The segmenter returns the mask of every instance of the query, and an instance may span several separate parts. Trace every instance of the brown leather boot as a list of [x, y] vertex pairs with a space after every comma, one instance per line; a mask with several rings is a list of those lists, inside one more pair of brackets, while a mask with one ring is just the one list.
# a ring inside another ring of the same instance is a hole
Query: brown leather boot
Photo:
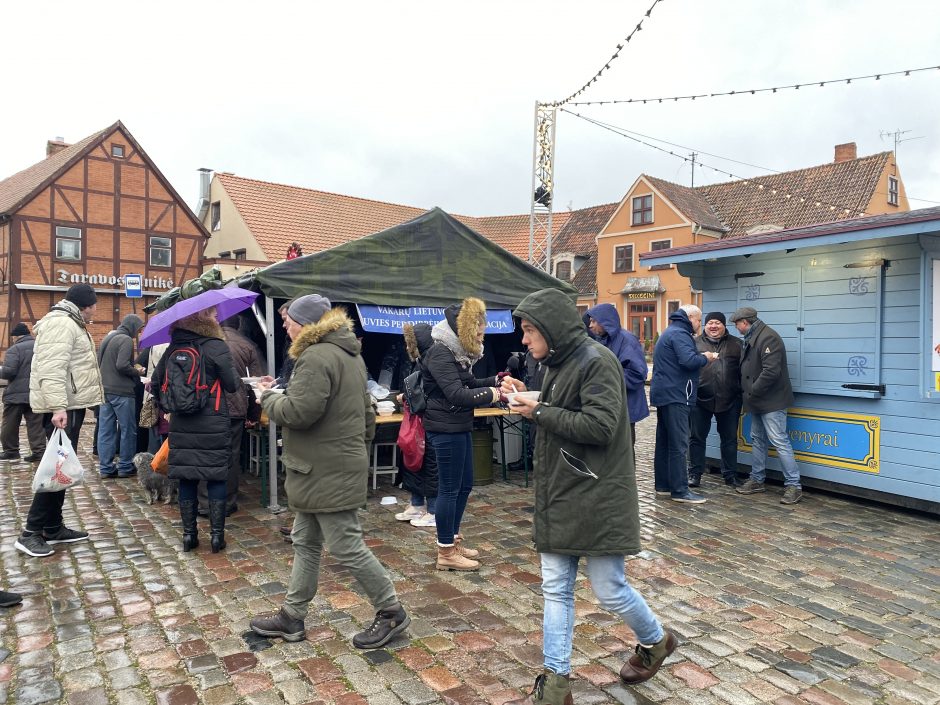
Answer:
[[635, 648], [635, 654], [629, 658], [620, 671], [621, 678], [628, 684], [637, 684], [647, 681], [656, 674], [667, 657], [673, 653], [678, 645], [678, 639], [674, 633], [668, 630], [664, 630], [664, 638], [659, 642], [651, 646], [645, 646], [638, 643]]
[[479, 550], [468, 548], [462, 546], [463, 538], [461, 534], [455, 534], [455, 546], [459, 554], [465, 558], [474, 559], [479, 556]]
[[535, 684], [530, 694], [525, 698], [508, 702], [506, 705], [574, 705], [568, 676], [556, 674], [547, 670], [536, 678]]
[[437, 570], [474, 571], [479, 569], [479, 562], [466, 558], [459, 553], [455, 546], [442, 546], [438, 545], [438, 553], [436, 566]]

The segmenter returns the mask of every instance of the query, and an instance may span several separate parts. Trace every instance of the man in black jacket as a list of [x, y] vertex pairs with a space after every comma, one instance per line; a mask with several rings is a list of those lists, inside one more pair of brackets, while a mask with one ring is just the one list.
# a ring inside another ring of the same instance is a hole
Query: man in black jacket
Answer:
[[[119, 327], [105, 337], [99, 348], [98, 359], [106, 399], [99, 412], [98, 443], [100, 470], [101, 477], [130, 477], [137, 473], [132, 461], [137, 445], [137, 431], [138, 421], [135, 399], [135, 386], [146, 370], [134, 362], [134, 342], [144, 324], [139, 316], [131, 314], [124, 317]], [[113, 465], [116, 450], [120, 457], [117, 468]]]
[[757, 311], [751, 307], [741, 307], [731, 317], [737, 329], [744, 337], [744, 346], [741, 361], [741, 379], [743, 398], [743, 411], [751, 413], [752, 467], [749, 479], [735, 491], [744, 495], [764, 492], [765, 470], [769, 447], [768, 440], [776, 448], [784, 478], [785, 488], [781, 504], [796, 504], [802, 497], [799, 472], [787, 430], [787, 408], [795, 403], [789, 378], [785, 346], [779, 334], [758, 318]]
[[3, 395], [3, 410], [2, 429], [0, 435], [3, 451], [0, 455], [1, 460], [19, 460], [19, 430], [21, 419], [25, 418], [31, 454], [23, 459], [30, 462], [37, 462], [41, 459], [45, 449], [46, 443], [41, 414], [34, 414], [29, 404], [29, 383], [34, 344], [35, 340], [24, 323], [20, 322], [11, 330], [11, 335], [15, 340], [14, 344], [7, 350], [0, 373], [0, 377], [9, 381]]
[[720, 312], [711, 312], [704, 317], [703, 332], [695, 340], [697, 350], [702, 353], [713, 352], [718, 354], [718, 359], [701, 370], [696, 405], [692, 407], [690, 421], [689, 468], [689, 487], [699, 487], [705, 466], [705, 444], [714, 416], [719, 436], [723, 476], [726, 484], [732, 487], [740, 486], [740, 482], [737, 478], [737, 427], [741, 404], [740, 363], [742, 348], [741, 341], [727, 332], [725, 315]]

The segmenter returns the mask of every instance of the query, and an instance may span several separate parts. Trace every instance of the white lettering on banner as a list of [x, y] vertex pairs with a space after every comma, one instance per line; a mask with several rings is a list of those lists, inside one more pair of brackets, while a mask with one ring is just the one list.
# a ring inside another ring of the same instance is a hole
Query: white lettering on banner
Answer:
[[[93, 275], [73, 273], [63, 269], [56, 269], [56, 282], [64, 284], [87, 283], [93, 285], [99, 285], [124, 286], [124, 277], [103, 274]], [[142, 278], [142, 286], [146, 289], [172, 289], [175, 285], [173, 279], [166, 279], [162, 277], [153, 277], [151, 278]]]

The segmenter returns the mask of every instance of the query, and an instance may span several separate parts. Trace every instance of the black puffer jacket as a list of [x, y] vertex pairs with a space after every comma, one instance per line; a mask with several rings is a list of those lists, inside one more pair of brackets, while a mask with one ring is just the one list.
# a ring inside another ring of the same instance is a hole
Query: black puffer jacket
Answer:
[[[154, 378], [160, 382], [164, 379], [166, 362], [172, 355], [175, 347], [199, 345], [206, 370], [206, 384], [211, 388], [218, 379], [221, 388], [218, 393], [213, 393], [206, 404], [198, 413], [190, 415], [171, 414], [169, 439], [170, 447], [168, 476], [172, 479], [203, 480], [226, 480], [228, 473], [230, 454], [230, 424], [226, 394], [235, 392], [242, 383], [236, 374], [229, 348], [222, 338], [221, 328], [216, 324], [202, 322], [190, 325], [191, 330], [180, 328], [173, 330], [171, 344], [155, 369]], [[160, 404], [159, 386], [154, 385], [153, 389]]]
[[703, 334], [695, 338], [696, 349], [700, 352], [715, 352], [719, 354], [719, 359], [701, 369], [697, 394], [697, 404], [705, 410], [716, 413], [722, 413], [741, 403], [741, 394], [740, 367], [742, 352], [742, 344], [740, 339], [731, 335], [726, 331], [723, 337], [716, 342], [712, 342]]
[[[425, 454], [421, 468], [417, 471], [402, 470], [401, 475], [403, 488], [421, 495], [427, 498], [435, 498], [438, 493], [438, 470], [433, 448], [429, 442], [425, 448]], [[413, 326], [406, 325], [403, 331], [406, 348], [409, 357], [413, 362], [413, 367], [417, 368], [423, 355], [432, 347], [431, 325], [421, 323]]]
[[[473, 408], [487, 406], [494, 402], [492, 388], [496, 383], [496, 376], [483, 379], [474, 378], [468, 356], [472, 353], [474, 361], [482, 355], [482, 348], [475, 339], [477, 322], [485, 320], [485, 307], [482, 301], [469, 297], [459, 306], [448, 307], [445, 312], [446, 318], [431, 329], [435, 342], [421, 360], [427, 406], [424, 418], [426, 431], [437, 433], [463, 433], [472, 431]], [[461, 362], [445, 341], [458, 348], [465, 359]]]
[[2, 399], [7, 404], [29, 404], [29, 393], [30, 373], [35, 340], [32, 335], [23, 335], [7, 350], [0, 373], [0, 377], [10, 380], [3, 393]]

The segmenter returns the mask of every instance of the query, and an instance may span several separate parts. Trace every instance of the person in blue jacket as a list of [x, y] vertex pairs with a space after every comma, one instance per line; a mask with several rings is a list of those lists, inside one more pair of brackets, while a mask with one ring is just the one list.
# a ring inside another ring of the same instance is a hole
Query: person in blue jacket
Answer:
[[655, 490], [657, 495], [670, 495], [673, 501], [697, 504], [707, 501], [702, 495], [691, 492], [688, 487], [687, 456], [689, 441], [691, 407], [696, 404], [700, 369], [719, 357], [717, 352], [698, 352], [694, 339], [700, 328], [702, 313], [696, 305], [685, 305], [669, 316], [669, 324], [658, 340], [654, 350], [650, 402], [657, 410], [657, 426], [654, 462]]
[[650, 412], [646, 397], [645, 385], [648, 374], [648, 367], [642, 345], [637, 337], [627, 330], [621, 327], [621, 320], [615, 306], [609, 303], [603, 303], [588, 309], [586, 314], [588, 318], [588, 328], [593, 337], [615, 354], [622, 366], [627, 395], [627, 406], [633, 444], [636, 439], [635, 424], [649, 416]]

